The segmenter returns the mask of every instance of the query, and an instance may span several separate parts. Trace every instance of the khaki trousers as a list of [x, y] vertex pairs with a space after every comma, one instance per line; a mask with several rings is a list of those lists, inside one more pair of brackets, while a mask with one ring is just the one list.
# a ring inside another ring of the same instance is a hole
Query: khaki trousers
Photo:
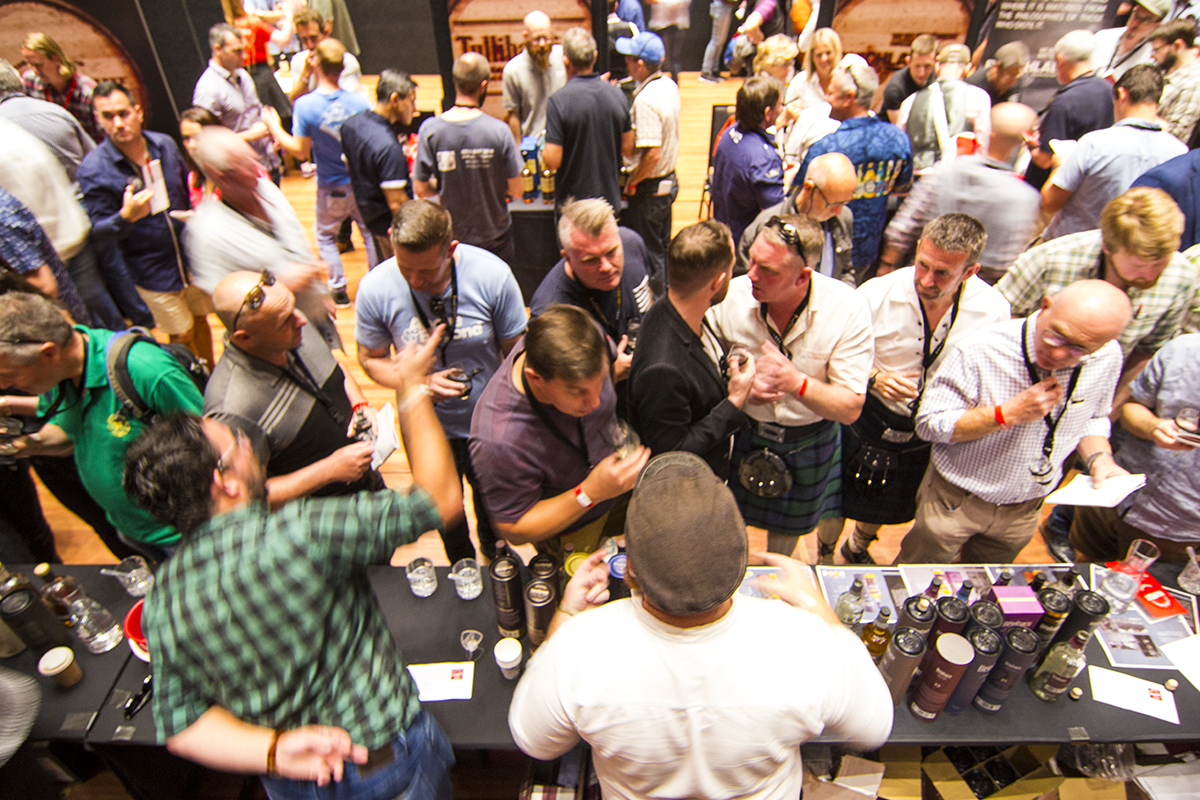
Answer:
[[931, 462], [918, 491], [917, 501], [918, 507], [913, 527], [903, 540], [897, 563], [948, 563], [959, 560], [964, 563], [1013, 563], [1021, 550], [1031, 540], [1036, 528], [1044, 497], [1013, 504], [997, 504], [986, 502], [951, 483], [939, 474]]

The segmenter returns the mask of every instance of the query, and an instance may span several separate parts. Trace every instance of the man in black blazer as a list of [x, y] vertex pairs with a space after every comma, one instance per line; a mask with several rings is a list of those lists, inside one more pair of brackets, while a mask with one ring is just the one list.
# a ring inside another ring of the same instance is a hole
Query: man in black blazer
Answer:
[[653, 454], [676, 450], [692, 452], [702, 457], [722, 480], [728, 478], [731, 435], [749, 423], [741, 409], [749, 397], [754, 377], [754, 357], [744, 349], [729, 357], [704, 321], [705, 311], [725, 298], [734, 262], [733, 242], [727, 225], [712, 219], [686, 227], [672, 240], [666, 255], [669, 291], [644, 315], [637, 349], [634, 353], [630, 373], [630, 422]]

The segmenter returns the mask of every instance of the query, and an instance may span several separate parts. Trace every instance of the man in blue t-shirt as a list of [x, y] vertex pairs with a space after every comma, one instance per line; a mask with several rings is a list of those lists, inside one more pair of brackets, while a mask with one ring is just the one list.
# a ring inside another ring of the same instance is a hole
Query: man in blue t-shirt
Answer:
[[842, 121], [839, 128], [816, 142], [808, 151], [798, 173], [805, 176], [810, 163], [819, 156], [832, 152], [844, 153], [854, 165], [858, 178], [858, 186], [852, 200], [847, 204], [854, 216], [852, 259], [859, 286], [867, 278], [878, 257], [887, 217], [888, 196], [906, 194], [911, 187], [913, 174], [911, 141], [901, 129], [875, 115], [869, 108], [878, 86], [878, 75], [861, 57], [846, 56], [833, 73], [827, 95], [831, 105], [830, 118]]
[[[478, 533], [483, 552], [493, 558], [495, 538], [466, 446], [474, 407], [486, 384], [526, 328], [524, 301], [512, 272], [504, 262], [484, 250], [455, 241], [450, 212], [428, 199], [404, 202], [395, 216], [391, 232], [395, 255], [361, 278], [356, 301], [357, 358], [368, 375], [381, 385], [392, 386], [393, 355], [407, 344], [423, 342], [443, 324], [451, 331], [443, 333], [437, 350], [438, 364], [426, 383], [436, 405], [435, 410], [450, 442], [460, 476], [466, 477], [473, 490]], [[441, 534], [450, 562], [475, 556], [465, 518]]]
[[320, 258], [328, 265], [330, 286], [335, 302], [341, 307], [351, 303], [346, 288], [346, 280], [337, 246], [337, 232], [347, 216], [354, 220], [366, 245], [369, 264], [374, 266], [379, 260], [372, 237], [365, 225], [355, 200], [348, 171], [342, 157], [340, 129], [345, 119], [369, 109], [369, 104], [362, 96], [339, 89], [338, 80], [342, 72], [345, 48], [339, 41], [330, 38], [318, 43], [315, 49], [318, 61], [318, 89], [297, 99], [293, 111], [295, 135], [289, 134], [280, 127], [276, 116], [268, 112], [267, 123], [276, 139], [291, 154], [301, 161], [311, 156], [316, 165], [317, 183], [314, 229]]

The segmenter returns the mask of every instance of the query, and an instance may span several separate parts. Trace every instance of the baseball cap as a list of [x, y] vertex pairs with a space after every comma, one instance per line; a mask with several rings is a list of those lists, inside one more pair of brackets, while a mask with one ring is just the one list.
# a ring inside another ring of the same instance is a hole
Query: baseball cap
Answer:
[[615, 49], [621, 54], [635, 57], [644, 61], [661, 64], [665, 58], [665, 48], [660, 36], [648, 31], [644, 31], [631, 38], [627, 37], [618, 38], [615, 43]]
[[1136, 0], [1137, 4], [1141, 6], [1158, 18], [1163, 19], [1170, 10], [1172, 6], [1171, 0]]
[[717, 478], [704, 460], [692, 453], [670, 452], [652, 458], [641, 473], [630, 500], [624, 527], [629, 564], [644, 595], [654, 606], [672, 615], [689, 616], [712, 610], [734, 595], [744, 578], [748, 561], [748, 543], [745, 524], [730, 489]]

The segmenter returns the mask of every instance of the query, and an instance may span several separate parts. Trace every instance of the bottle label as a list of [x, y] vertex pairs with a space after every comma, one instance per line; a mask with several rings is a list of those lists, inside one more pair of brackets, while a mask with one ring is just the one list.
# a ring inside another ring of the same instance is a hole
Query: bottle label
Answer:
[[1065, 691], [1074, 678], [1074, 675], [1064, 675], [1056, 673], [1051, 673], [1046, 676], [1043, 690], [1048, 694], [1060, 694]]

